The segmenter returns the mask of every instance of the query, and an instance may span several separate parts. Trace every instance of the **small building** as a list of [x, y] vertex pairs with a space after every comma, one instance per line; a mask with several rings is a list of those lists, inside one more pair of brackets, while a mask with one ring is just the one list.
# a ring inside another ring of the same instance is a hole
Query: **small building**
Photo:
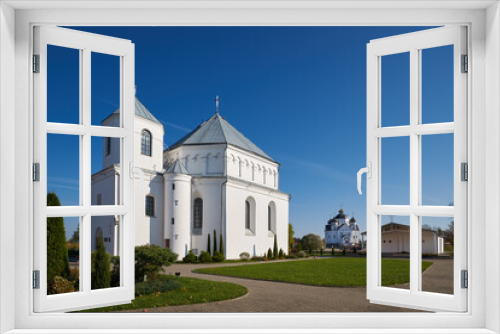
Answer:
[[[381, 240], [382, 254], [409, 254], [410, 250], [410, 226], [392, 222], [391, 222], [381, 226]], [[435, 254], [439, 255], [444, 253], [444, 239], [438, 236], [438, 232], [430, 229], [422, 228], [422, 254]], [[361, 233], [361, 238], [362, 248], [366, 248], [367, 236], [367, 231]]]
[[354, 217], [350, 218], [346, 215], [344, 213], [343, 209], [340, 209], [337, 215], [333, 218], [328, 221], [325, 227], [325, 239], [327, 248], [334, 247], [351, 247], [359, 245], [360, 241], [359, 228], [356, 221]]

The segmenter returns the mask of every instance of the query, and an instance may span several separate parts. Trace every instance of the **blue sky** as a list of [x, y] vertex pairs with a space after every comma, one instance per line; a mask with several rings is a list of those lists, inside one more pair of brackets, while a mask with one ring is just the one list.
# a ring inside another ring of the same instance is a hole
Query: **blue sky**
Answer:
[[[215, 113], [215, 95], [221, 95], [221, 115], [274, 159], [282, 164], [280, 179], [280, 190], [292, 194], [290, 205], [290, 220], [298, 237], [311, 232], [323, 236], [324, 225], [341, 206], [349, 215], [354, 214], [362, 230], [366, 227], [366, 198], [356, 191], [356, 173], [366, 162], [366, 45], [370, 40], [426, 29], [426, 27], [85, 27], [76, 29], [132, 40], [136, 47], [136, 74], [137, 96], [165, 126], [165, 144], [170, 145]], [[453, 75], [450, 60], [452, 46], [423, 51], [422, 70], [422, 121], [426, 123], [453, 121]], [[78, 51], [51, 47], [49, 51], [49, 121], [78, 123]], [[423, 138], [423, 203], [431, 205], [448, 205], [453, 201], [452, 162], [453, 135], [436, 135]], [[406, 125], [409, 121], [409, 54], [382, 57], [382, 126]], [[49, 135], [48, 160], [49, 188], [58, 194], [63, 205], [78, 204], [78, 139], [62, 135]], [[409, 138], [386, 138], [382, 142], [383, 204], [409, 204]], [[92, 123], [96, 125], [118, 107], [118, 83], [119, 63], [117, 57], [92, 54]], [[102, 142], [97, 137], [92, 143], [92, 172], [99, 171], [102, 163]], [[429, 219], [426, 223], [446, 225], [450, 219]]]

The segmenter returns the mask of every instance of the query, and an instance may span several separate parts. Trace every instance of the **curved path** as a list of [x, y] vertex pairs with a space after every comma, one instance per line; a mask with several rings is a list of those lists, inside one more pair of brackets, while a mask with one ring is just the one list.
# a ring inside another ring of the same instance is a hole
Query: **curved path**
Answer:
[[[265, 281], [223, 276], [192, 273], [193, 269], [201, 268], [255, 264], [256, 263], [225, 263], [223, 264], [175, 264], [165, 269], [165, 273], [170, 274], [180, 272], [182, 276], [193, 277], [202, 279], [235, 283], [246, 287], [249, 291], [246, 295], [236, 299], [200, 304], [161, 307], [144, 310], [131, 310], [127, 312], [206, 312], [418, 312], [416, 310], [372, 304], [366, 299], [366, 287], [351, 288], [331, 287], [319, 287], [288, 283]], [[424, 274], [424, 290], [426, 281], [431, 286], [441, 289], [447, 289], [448, 281], [440, 273], [447, 269], [452, 261], [448, 260], [429, 260], [435, 263]]]

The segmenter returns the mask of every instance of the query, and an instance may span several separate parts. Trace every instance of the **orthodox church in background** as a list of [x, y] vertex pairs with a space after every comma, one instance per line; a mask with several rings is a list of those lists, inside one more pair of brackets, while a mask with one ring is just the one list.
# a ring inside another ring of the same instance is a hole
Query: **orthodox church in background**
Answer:
[[[210, 234], [212, 248], [214, 229], [217, 234], [217, 251], [222, 234], [226, 259], [238, 258], [240, 253], [247, 252], [252, 255], [262, 255], [273, 246], [276, 234], [279, 247], [288, 252], [289, 195], [279, 191], [279, 177], [280, 165], [230, 124], [217, 112], [210, 118], [164, 151], [164, 126], [136, 97], [135, 104], [135, 166], [141, 168], [145, 176], [144, 192], [140, 194], [141, 183], [137, 175], [135, 181], [135, 245], [154, 244], [170, 248], [182, 258], [191, 248], [196, 255], [207, 249], [207, 239]], [[102, 170], [92, 175], [92, 205], [109, 205], [118, 203], [120, 176], [120, 140], [113, 138], [103, 138], [103, 163]], [[119, 255], [120, 216], [92, 217], [92, 249], [94, 249], [97, 238], [102, 236], [107, 251], [113, 255]], [[119, 109], [102, 121], [103, 126], [119, 126]]]
[[360, 242], [360, 233], [359, 228], [354, 217], [350, 218], [346, 215], [344, 213], [343, 209], [340, 209], [337, 215], [333, 218], [328, 221], [325, 227], [325, 234], [326, 246], [327, 248], [334, 247], [346, 247], [357, 246]]

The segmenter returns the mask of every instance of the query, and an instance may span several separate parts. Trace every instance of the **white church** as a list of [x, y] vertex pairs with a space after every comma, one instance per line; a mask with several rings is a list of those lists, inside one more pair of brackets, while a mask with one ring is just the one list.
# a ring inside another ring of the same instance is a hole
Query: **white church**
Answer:
[[357, 246], [360, 242], [360, 233], [359, 228], [354, 217], [350, 218], [346, 215], [344, 213], [343, 209], [340, 209], [337, 215], [328, 221], [325, 227], [325, 239], [327, 248], [334, 247], [348, 247]]
[[[217, 112], [209, 119], [164, 151], [163, 146], [164, 126], [136, 97], [135, 104], [135, 166], [141, 168], [145, 175], [144, 193], [139, 195], [140, 179], [136, 175], [135, 186], [135, 245], [154, 244], [170, 248], [182, 258], [192, 249], [196, 255], [207, 249], [207, 235], [210, 234], [212, 248], [214, 229], [217, 234], [217, 245], [223, 235], [225, 256], [229, 259], [238, 258], [241, 252], [261, 256], [274, 245], [274, 236], [277, 236], [278, 247], [288, 252], [289, 195], [279, 191], [279, 177], [280, 165], [230, 124]], [[92, 175], [92, 205], [114, 204], [117, 199], [120, 171], [120, 141], [114, 138], [103, 138], [103, 169]], [[119, 242], [120, 226], [119, 217], [92, 217], [92, 250], [98, 236], [103, 238], [106, 249], [111, 255], [119, 255]], [[119, 126], [119, 109], [102, 121], [103, 126]]]

